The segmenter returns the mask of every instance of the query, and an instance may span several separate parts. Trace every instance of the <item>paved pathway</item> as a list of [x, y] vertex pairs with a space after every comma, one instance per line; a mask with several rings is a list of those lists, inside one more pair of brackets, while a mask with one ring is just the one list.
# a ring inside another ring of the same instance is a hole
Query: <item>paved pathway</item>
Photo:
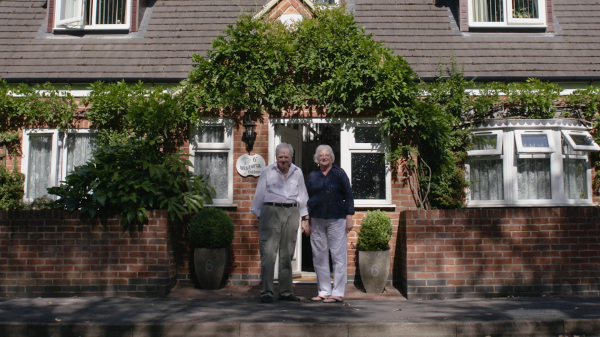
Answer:
[[[350, 291], [343, 304], [327, 304], [305, 300], [294, 303], [276, 300], [271, 304], [259, 303], [256, 287], [227, 287], [221, 290], [208, 292], [186, 287], [177, 287], [167, 299], [112, 298], [89, 297], [83, 298], [44, 298], [0, 300], [0, 337], [13, 337], [86, 336], [90, 337], [203, 336], [358, 336], [555, 336], [600, 336], [600, 298], [555, 297], [453, 300], [433, 301], [408, 301], [399, 296], [383, 295], [368, 299], [357, 299]], [[299, 296], [302, 289], [295, 287]]]

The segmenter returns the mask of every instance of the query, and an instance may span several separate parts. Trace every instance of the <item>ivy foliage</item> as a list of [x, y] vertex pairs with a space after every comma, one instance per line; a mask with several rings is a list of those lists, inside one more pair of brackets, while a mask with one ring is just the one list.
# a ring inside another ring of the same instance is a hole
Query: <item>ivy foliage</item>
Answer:
[[15, 171], [11, 172], [4, 166], [0, 164], [0, 210], [10, 210], [19, 209], [23, 206], [21, 202], [24, 194], [24, 174]]
[[315, 19], [304, 19], [288, 30], [280, 22], [266, 19], [254, 19], [250, 13], [241, 14], [235, 26], [230, 25], [221, 37], [216, 38], [205, 56], [193, 54], [194, 67], [184, 89], [186, 105], [190, 110], [189, 114], [221, 114], [240, 120], [243, 115], [257, 120], [264, 113], [277, 118], [283, 112], [301, 114], [304, 107], [311, 107], [322, 113], [326, 111], [328, 116], [357, 115], [366, 112], [382, 115], [396, 110], [404, 112], [415, 101], [417, 92], [414, 80], [416, 75], [401, 56], [394, 55], [390, 49], [375, 41], [355, 22], [354, 17], [343, 6], [324, 10], [317, 9]]

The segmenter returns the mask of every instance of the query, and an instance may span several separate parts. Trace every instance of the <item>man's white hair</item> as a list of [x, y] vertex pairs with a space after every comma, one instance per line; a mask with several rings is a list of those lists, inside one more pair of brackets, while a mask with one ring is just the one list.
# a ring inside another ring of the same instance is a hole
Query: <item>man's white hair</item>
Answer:
[[329, 145], [319, 145], [316, 149], [315, 153], [313, 157], [314, 162], [318, 164], [319, 163], [318, 158], [319, 160], [319, 155], [322, 150], [325, 149], [329, 152], [331, 159], [331, 163], [335, 162], [335, 157], [334, 153], [332, 149]]
[[281, 149], [286, 148], [290, 151], [292, 159], [294, 155], [294, 150], [291, 144], [287, 143], [280, 143], [276, 148], [276, 157], [277, 157]]

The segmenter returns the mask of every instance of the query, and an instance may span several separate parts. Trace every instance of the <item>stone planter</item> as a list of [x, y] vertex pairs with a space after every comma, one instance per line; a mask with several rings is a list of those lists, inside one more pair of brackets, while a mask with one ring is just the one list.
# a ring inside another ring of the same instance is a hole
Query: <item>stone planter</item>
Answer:
[[390, 265], [390, 259], [389, 250], [387, 251], [359, 251], [358, 261], [361, 280], [367, 293], [382, 293], [385, 287], [388, 278]]
[[227, 262], [227, 248], [219, 248], [215, 249], [203, 248], [195, 248], [194, 253], [194, 263], [196, 275], [199, 283], [202, 289], [218, 289], [222, 281]]

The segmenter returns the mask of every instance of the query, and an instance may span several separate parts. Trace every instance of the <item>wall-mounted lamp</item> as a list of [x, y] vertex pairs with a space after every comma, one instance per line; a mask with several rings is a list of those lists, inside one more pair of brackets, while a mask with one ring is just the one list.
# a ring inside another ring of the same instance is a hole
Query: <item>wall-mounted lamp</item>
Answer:
[[250, 153], [252, 151], [255, 139], [256, 139], [256, 134], [255, 129], [256, 125], [251, 119], [247, 119], [249, 120], [243, 124], [245, 128], [245, 131], [241, 140], [247, 144], [246, 150]]

